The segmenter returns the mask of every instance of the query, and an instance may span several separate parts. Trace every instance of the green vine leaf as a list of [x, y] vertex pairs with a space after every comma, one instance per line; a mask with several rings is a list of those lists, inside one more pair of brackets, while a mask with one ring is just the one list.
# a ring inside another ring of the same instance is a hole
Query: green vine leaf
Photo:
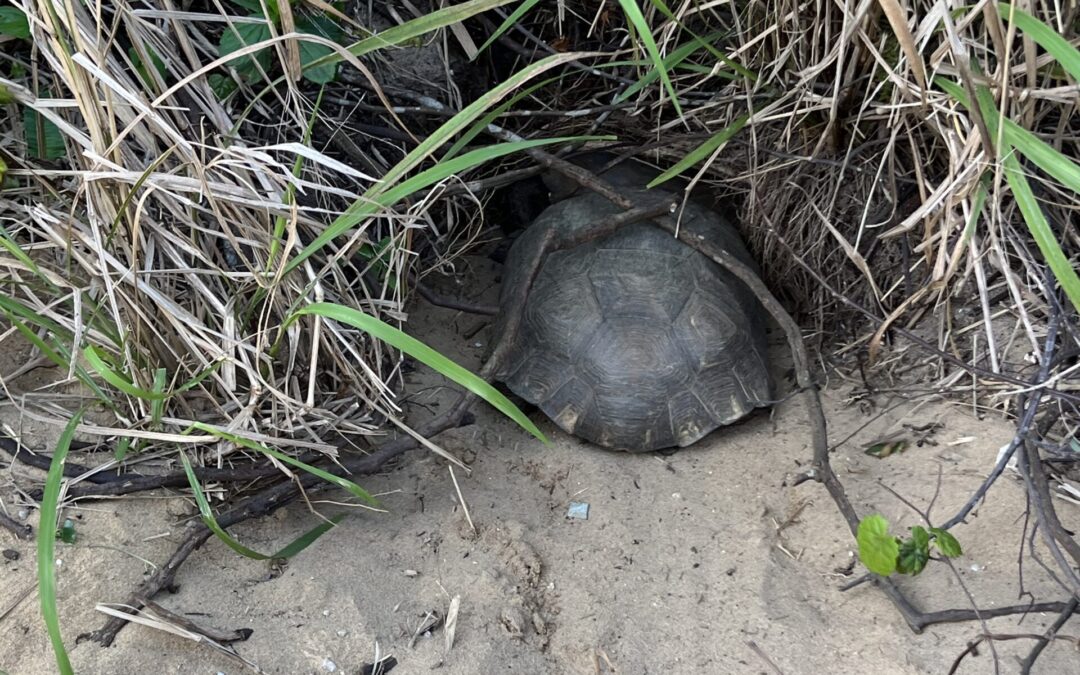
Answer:
[[869, 571], [886, 577], [896, 571], [899, 546], [895, 538], [888, 535], [888, 521], [881, 515], [875, 514], [866, 517], [859, 524], [857, 535], [860, 559]]
[[963, 553], [961, 545], [953, 535], [946, 531], [940, 528], [930, 528], [930, 532], [935, 538], [935, 543], [939, 551], [945, 556], [951, 558], [959, 557]]

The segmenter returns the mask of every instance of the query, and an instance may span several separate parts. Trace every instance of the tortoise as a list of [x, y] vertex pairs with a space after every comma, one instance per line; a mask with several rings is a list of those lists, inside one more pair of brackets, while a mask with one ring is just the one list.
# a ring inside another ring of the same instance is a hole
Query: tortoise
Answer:
[[[515, 395], [537, 406], [564, 431], [606, 448], [638, 452], [689, 446], [721, 426], [738, 421], [773, 398], [768, 369], [765, 311], [748, 287], [716, 263], [647, 221], [625, 225], [610, 236], [546, 255], [526, 299], [521, 324], [496, 375]], [[544, 231], [554, 227], [556, 237], [576, 232], [620, 210], [592, 191], [579, 190], [566, 179], [553, 173], [544, 177], [554, 200], [512, 244], [505, 263], [496, 336], [528, 276], [528, 262], [541, 252]], [[674, 192], [644, 186], [658, 174], [644, 165], [628, 162], [607, 168], [609, 155], [595, 153], [573, 161], [596, 171], [640, 206], [678, 200]], [[709, 239], [759, 273], [735, 227], [722, 215], [688, 199], [679, 226], [700, 237]]]

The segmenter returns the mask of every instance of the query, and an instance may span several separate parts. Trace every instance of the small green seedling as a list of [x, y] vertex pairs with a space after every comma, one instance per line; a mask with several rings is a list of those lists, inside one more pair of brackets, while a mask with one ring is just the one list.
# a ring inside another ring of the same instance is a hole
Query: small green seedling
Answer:
[[888, 576], [895, 572], [914, 576], [920, 573], [931, 558], [931, 546], [935, 547], [940, 554], [948, 558], [954, 558], [962, 555], [962, 548], [955, 537], [941, 528], [916, 526], [911, 528], [911, 535], [907, 540], [888, 534], [889, 523], [883, 516], [875, 514], [866, 517], [859, 524], [857, 535], [860, 559], [870, 572], [883, 576]]
[[75, 543], [77, 537], [74, 522], [70, 519], [65, 519], [62, 526], [59, 531], [59, 537], [64, 543], [71, 544]]
[[[271, 24], [281, 29], [281, 17], [278, 3], [272, 0], [265, 5], [269, 13], [264, 15], [261, 3], [247, 0], [234, 0], [233, 4], [250, 11], [250, 17], [262, 20], [254, 23], [238, 23], [227, 26], [219, 40], [218, 51], [221, 57], [251, 46], [272, 38]], [[335, 80], [337, 73], [337, 63], [312, 64], [334, 52], [331, 48], [323, 44], [302, 40], [299, 44], [299, 52], [302, 76], [313, 84], [325, 84]], [[295, 25], [298, 32], [323, 37], [339, 43], [345, 39], [345, 34], [341, 27], [326, 14], [302, 15], [296, 17]], [[261, 73], [268, 73], [271, 68], [271, 52], [269, 48], [263, 48], [250, 55], [233, 61], [229, 64], [241, 81], [250, 82], [259, 79]], [[218, 95], [224, 97], [235, 89], [237, 83], [220, 74], [213, 74], [210, 79], [211, 86]]]

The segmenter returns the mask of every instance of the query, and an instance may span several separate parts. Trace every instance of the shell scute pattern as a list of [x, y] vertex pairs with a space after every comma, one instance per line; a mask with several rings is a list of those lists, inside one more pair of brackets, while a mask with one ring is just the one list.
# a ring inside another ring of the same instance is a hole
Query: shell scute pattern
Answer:
[[[512, 371], [502, 378], [514, 393], [539, 406], [561, 429], [605, 447], [636, 451], [691, 445], [719, 426], [736, 421], [772, 398], [767, 366], [764, 311], [748, 289], [715, 263], [647, 222], [628, 225], [609, 237], [548, 255], [526, 300], [522, 325], [509, 356]], [[589, 193], [569, 197], [546, 210], [515, 243], [506, 265], [521, 265], [538, 251], [539, 232], [553, 228], [557, 235], [578, 231], [617, 210], [600, 196]], [[689, 201], [683, 213], [683, 226], [696, 235], [709, 238], [751, 266], [752, 262], [735, 228], [719, 215]], [[636, 202], [672, 198], [664, 193], [628, 187]], [[508, 269], [502, 295], [505, 303], [522, 276]], [[613, 175], [640, 179], [638, 171]]]

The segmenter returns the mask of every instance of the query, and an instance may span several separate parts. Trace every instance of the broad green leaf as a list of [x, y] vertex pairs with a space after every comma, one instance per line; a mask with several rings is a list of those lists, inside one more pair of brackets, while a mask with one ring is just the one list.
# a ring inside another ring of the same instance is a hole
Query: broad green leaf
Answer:
[[334, 51], [331, 48], [322, 44], [301, 40], [298, 45], [303, 77], [314, 84], [327, 84], [335, 79], [337, 72], [337, 64], [327, 64], [315, 66], [308, 66]]
[[[225, 56], [233, 53], [245, 47], [257, 44], [271, 38], [272, 34], [269, 26], [265, 23], [238, 23], [224, 28], [218, 47], [219, 56]], [[259, 75], [261, 66], [262, 72], [269, 72], [271, 64], [271, 55], [269, 49], [263, 48], [253, 54], [244, 57], [239, 60], [230, 62], [242, 79], [249, 80]]]
[[888, 534], [888, 522], [882, 515], [874, 514], [863, 519], [860, 523], [857, 530], [857, 539], [860, 559], [869, 571], [882, 576], [887, 576], [896, 571], [899, 546], [895, 538]]
[[663, 59], [652, 35], [651, 29], [635, 0], [618, 0], [628, 19], [637, 31], [653, 64], [654, 69], [658, 72], [664, 86], [667, 90], [673, 106], [678, 116], [682, 117], [683, 113]]
[[739, 117], [730, 125], [706, 141], [700, 146], [689, 153], [675, 165], [650, 182], [646, 187], [653, 188], [680, 174], [687, 169], [708, 157], [743, 128], [749, 118], [747, 113]]
[[77, 539], [77, 535], [74, 523], [71, 519], [65, 519], [63, 524], [57, 534], [61, 541], [68, 544], [74, 544]]
[[1047, 51], [1076, 81], [1080, 83], [1080, 52], [1055, 30], [1018, 7], [1003, 3], [998, 3], [998, 10], [1003, 19], [1007, 20], [1011, 16], [1016, 25], [1029, 37]]
[[951, 558], [959, 557], [963, 552], [960, 544], [956, 538], [949, 532], [940, 528], [930, 528], [930, 532], [935, 538], [935, 543], [939, 551], [945, 556]]
[[929, 560], [929, 551], [928, 547], [920, 546], [915, 540], [907, 540], [900, 543], [896, 561], [896, 571], [902, 574], [917, 575], [922, 572]]
[[55, 552], [56, 528], [59, 506], [59, 495], [63, 478], [63, 467], [77, 427], [82, 417], [81, 411], [73, 416], [64, 429], [54, 451], [44, 488], [41, 505], [37, 537], [38, 593], [43, 617], [55, 655], [58, 669], [62, 675], [70, 675], [74, 672], [65, 648], [60, 628], [56, 597]]
[[870, 446], [865, 450], [865, 454], [881, 459], [886, 458], [894, 454], [902, 452], [907, 449], [908, 445], [907, 441], [903, 440], [887, 441], [875, 443]]
[[300, 316], [308, 314], [320, 316], [353, 326], [413, 357], [481, 397], [528, 432], [545, 443], [549, 443], [532, 421], [501, 393], [478, 376], [421, 342], [377, 318], [351, 308], [329, 303], [316, 303], [295, 312], [286, 322], [286, 328]]
[[511, 27], [517, 23], [533, 6], [537, 4], [538, 0], [522, 0], [521, 4], [506, 18], [480, 47], [473, 59], [485, 50]]
[[[133, 46], [128, 49], [128, 55], [145, 86], [150, 87], [154, 81], [150, 76], [150, 74], [137, 49]], [[166, 65], [150, 44], [143, 44], [146, 50], [154, 67], [162, 78], [166, 77], [167, 73]]]
[[58, 159], [64, 156], [66, 151], [63, 136], [59, 128], [52, 122], [30, 107], [23, 107], [23, 118], [24, 130], [28, 148], [28, 153], [32, 158], [51, 160]]
[[23, 11], [15, 7], [6, 6], [0, 8], [0, 36], [8, 36], [24, 40], [30, 38], [30, 31], [28, 19]]

